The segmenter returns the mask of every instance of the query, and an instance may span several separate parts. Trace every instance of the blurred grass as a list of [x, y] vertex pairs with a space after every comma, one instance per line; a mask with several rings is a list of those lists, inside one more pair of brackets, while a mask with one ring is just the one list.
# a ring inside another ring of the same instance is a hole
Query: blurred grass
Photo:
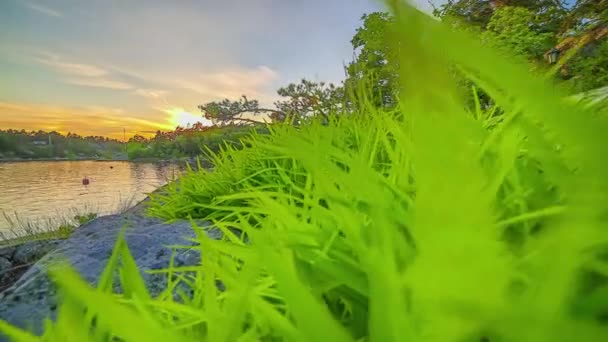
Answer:
[[[270, 134], [244, 137], [244, 150], [227, 147], [213, 154], [214, 170], [191, 169], [162, 193], [154, 194], [149, 213], [165, 219], [207, 219], [226, 234], [221, 241], [211, 239], [192, 220], [197, 246], [203, 256], [200, 265], [168, 268], [168, 288], [158, 298], [151, 298], [123, 238], [119, 239], [97, 289], [89, 286], [66, 265], [51, 270], [63, 298], [56, 323], [49, 323], [42, 341], [109, 341], [115, 338], [127, 341], [284, 341], [608, 341], [608, 280], [606, 217], [608, 185], [603, 149], [607, 144], [606, 117], [584, 106], [567, 102], [554, 86], [529, 75], [527, 68], [477, 44], [463, 33], [455, 32], [398, 1], [389, 2], [399, 24], [390, 41], [400, 47], [400, 71], [404, 88], [398, 108], [390, 112], [377, 109], [362, 95], [352, 112], [335, 113], [328, 125], [317, 122], [296, 128], [285, 125], [270, 126]], [[444, 70], [449, 63], [455, 63], [500, 105], [501, 112], [465, 109]], [[0, 322], [0, 330], [18, 341], [37, 340], [20, 330]], [[112, 294], [115, 271], [119, 273], [123, 294]]]

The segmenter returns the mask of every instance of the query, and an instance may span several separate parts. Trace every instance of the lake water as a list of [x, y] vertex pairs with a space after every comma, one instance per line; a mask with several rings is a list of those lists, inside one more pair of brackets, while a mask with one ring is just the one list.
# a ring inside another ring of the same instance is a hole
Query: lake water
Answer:
[[[35, 161], [31, 162], [0, 163], [0, 233], [7, 231], [11, 225], [8, 220], [16, 221], [15, 215], [19, 220], [42, 225], [52, 225], [54, 221], [59, 221], [63, 218], [90, 212], [101, 214], [116, 213], [126, 206], [131, 206], [144, 199], [147, 195], [177, 176], [180, 172], [180, 168], [174, 164], [148, 163], [135, 163], [123, 161]], [[91, 181], [86, 187], [82, 181], [86, 177]]]

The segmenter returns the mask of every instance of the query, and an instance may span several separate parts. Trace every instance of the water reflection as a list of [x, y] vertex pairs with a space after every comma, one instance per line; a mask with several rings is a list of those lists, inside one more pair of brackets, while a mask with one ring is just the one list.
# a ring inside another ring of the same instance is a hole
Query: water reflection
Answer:
[[[165, 184], [179, 174], [180, 168], [173, 164], [169, 164], [118, 162], [76, 161], [43, 162], [0, 163], [0, 211], [15, 214], [29, 221], [51, 217], [66, 211], [93, 211], [103, 214], [113, 213], [130, 201], [136, 203], [145, 198], [147, 194]], [[0, 231], [8, 229], [8, 223], [0, 214]], [[82, 182], [83, 177], [90, 179], [90, 185], [84, 186]]]

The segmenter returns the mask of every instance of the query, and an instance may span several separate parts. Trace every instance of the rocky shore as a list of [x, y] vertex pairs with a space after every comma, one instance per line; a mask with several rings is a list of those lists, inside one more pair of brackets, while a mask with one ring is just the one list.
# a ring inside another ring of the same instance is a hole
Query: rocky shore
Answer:
[[[192, 246], [193, 242], [187, 239], [194, 237], [190, 223], [185, 221], [168, 224], [144, 215], [145, 201], [123, 214], [100, 217], [80, 227], [68, 239], [36, 242], [0, 249], [0, 267], [10, 270], [2, 275], [6, 285], [0, 294], [0, 319], [19, 327], [31, 329], [38, 334], [42, 333], [44, 318], [55, 318], [57, 306], [56, 290], [47, 275], [48, 265], [60, 259], [67, 260], [92, 286], [96, 284], [111, 254], [119, 232], [126, 225], [125, 239], [152, 295], [158, 295], [167, 285], [166, 276], [161, 274], [146, 274], [146, 270], [162, 269], [168, 267], [173, 245]], [[200, 253], [195, 249], [178, 249], [175, 258], [176, 266], [194, 265], [200, 262]], [[207, 231], [209, 236], [215, 239], [220, 239], [222, 233], [218, 230], [212, 229]], [[0, 334], [0, 342], [5, 339]], [[115, 289], [120, 292], [118, 284]]]

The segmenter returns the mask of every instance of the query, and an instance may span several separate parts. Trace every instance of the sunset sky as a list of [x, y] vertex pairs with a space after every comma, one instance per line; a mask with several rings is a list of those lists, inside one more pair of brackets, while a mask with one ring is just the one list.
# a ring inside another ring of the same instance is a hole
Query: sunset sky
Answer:
[[[238, 97], [243, 94], [269, 105], [275, 100], [277, 88], [305, 77], [312, 80], [339, 82], [343, 77], [342, 64], [352, 59], [351, 39], [362, 15], [382, 8], [378, 1], [366, 0], [157, 0], [135, 1], [113, 0], [0, 0], [0, 128], [57, 130], [63, 133], [70, 131], [85, 135], [122, 136], [123, 127], [131, 135], [159, 129], [168, 130], [176, 126], [203, 120], [196, 106], [209, 101]], [[420, 0], [421, 6], [428, 8], [427, 0]]]

